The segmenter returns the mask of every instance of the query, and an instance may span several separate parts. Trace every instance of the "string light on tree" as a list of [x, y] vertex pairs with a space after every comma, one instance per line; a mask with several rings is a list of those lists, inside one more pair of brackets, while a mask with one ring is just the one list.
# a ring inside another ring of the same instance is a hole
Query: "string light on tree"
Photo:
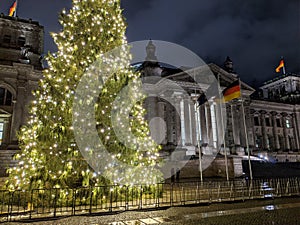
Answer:
[[[35, 99], [30, 105], [30, 117], [26, 126], [22, 127], [19, 136], [21, 152], [15, 156], [19, 162], [18, 166], [9, 169], [9, 178], [7, 185], [11, 190], [20, 189], [71, 187], [117, 183], [122, 179], [128, 179], [128, 185], [130, 177], [118, 177], [118, 171], [114, 171], [108, 165], [107, 172], [115, 179], [110, 181], [92, 170], [86, 161], [82, 156], [74, 139], [72, 120], [72, 104], [74, 99], [76, 87], [82, 76], [95, 61], [101, 59], [105, 53], [117, 47], [127, 44], [125, 33], [126, 28], [119, 0], [73, 0], [73, 6], [69, 12], [63, 9], [59, 20], [63, 28], [60, 33], [52, 34], [54, 40], [58, 48], [58, 52], [54, 54], [49, 53], [47, 57], [49, 68], [44, 70], [44, 78], [40, 82], [40, 87], [34, 94]], [[99, 137], [111, 154], [118, 160], [138, 168], [145, 165], [154, 166], [157, 162], [159, 148], [149, 136], [149, 130], [144, 118], [145, 112], [140, 101], [132, 107], [126, 107], [126, 101], [121, 104], [125, 106], [120, 116], [120, 126], [122, 126], [122, 119], [131, 115], [129, 132], [134, 134], [135, 138], [129, 137], [126, 146], [120, 141], [112, 128], [110, 111], [113, 110], [113, 103], [119, 92], [130, 81], [134, 84], [138, 85], [139, 74], [132, 71], [129, 66], [130, 56], [124, 46], [124, 50], [117, 60], [118, 64], [113, 59], [103, 58], [103, 63], [109, 65], [106, 71], [101, 71], [101, 76], [110, 76], [104, 86], [95, 106], [95, 112]], [[143, 97], [134, 85], [130, 93], [134, 99]], [[152, 183], [157, 181], [159, 174], [149, 177], [145, 177], [144, 183]], [[136, 142], [144, 143], [137, 148]], [[112, 76], [111, 71], [119, 71]]]

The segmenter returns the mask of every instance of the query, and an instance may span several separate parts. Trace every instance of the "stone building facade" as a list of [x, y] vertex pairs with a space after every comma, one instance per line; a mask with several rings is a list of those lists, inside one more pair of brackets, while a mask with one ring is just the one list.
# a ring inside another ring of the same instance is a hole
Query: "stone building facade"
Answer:
[[[234, 170], [240, 170], [239, 162], [248, 152], [255, 157], [261, 154], [265, 156], [271, 155], [281, 161], [295, 161], [300, 160], [299, 154], [300, 148], [300, 119], [299, 89], [300, 76], [295, 74], [284, 76], [263, 85], [258, 92], [248, 85], [241, 81], [242, 98], [233, 100], [225, 104], [218, 104], [211, 98], [199, 106], [197, 99], [209, 89], [209, 84], [204, 77], [201, 83], [197, 83], [189, 74], [200, 74], [211, 73], [219, 83], [220, 91], [239, 78], [234, 72], [232, 61], [227, 57], [223, 67], [213, 64], [204, 65], [198, 68], [190, 69], [178, 69], [161, 66], [155, 57], [155, 46], [151, 41], [147, 47], [147, 56], [144, 63], [138, 68], [146, 81], [144, 86], [148, 95], [145, 104], [152, 137], [163, 146], [161, 156], [172, 161], [178, 161], [199, 156], [199, 152], [205, 157], [209, 158], [214, 155], [228, 156], [231, 161], [234, 175], [241, 175]], [[13, 164], [12, 155], [18, 151], [18, 145], [16, 133], [25, 122], [28, 117], [27, 107], [32, 98], [32, 90], [36, 89], [38, 82], [42, 77], [42, 61], [44, 32], [42, 26], [38, 22], [5, 16], [1, 13], [0, 20], [0, 162], [0, 176], [5, 175], [5, 169]], [[198, 164], [193, 169], [197, 172]], [[176, 150], [176, 154], [171, 154]]]
[[[194, 156], [198, 158], [200, 150], [203, 158], [215, 155], [223, 156], [223, 165], [225, 152], [230, 158], [234, 175], [241, 175], [242, 171], [236, 172], [235, 165], [241, 170], [241, 159], [247, 159], [248, 150], [252, 160], [261, 158], [265, 160], [288, 161], [293, 162], [300, 161], [300, 147], [299, 143], [300, 137], [299, 131], [300, 127], [300, 100], [299, 96], [300, 90], [300, 76], [295, 74], [280, 76], [273, 80], [265, 83], [258, 91], [241, 81], [241, 98], [230, 101], [225, 104], [221, 104], [212, 99], [208, 99], [206, 103], [199, 105], [195, 100], [209, 89], [209, 85], [203, 83], [197, 84], [192, 74], [199, 75], [212, 72], [219, 84], [221, 91], [238, 79], [238, 75], [234, 73], [232, 61], [227, 57], [223, 67], [211, 63], [198, 68], [182, 70], [160, 66], [153, 54], [154, 44], [150, 41], [146, 49], [147, 53], [146, 61], [139, 67], [143, 77], [159, 77], [158, 82], [146, 82], [147, 92], [149, 96], [144, 104], [148, 111], [147, 119], [150, 123], [152, 137], [163, 146], [162, 156], [171, 160], [178, 161]], [[179, 146], [181, 150], [181, 156], [171, 154], [178, 150]], [[199, 168], [197, 160], [193, 168]], [[171, 80], [174, 84], [170, 84], [166, 80]], [[226, 118], [222, 122], [222, 117]], [[239, 158], [239, 162], [234, 162]]]
[[32, 91], [37, 88], [38, 82], [42, 77], [42, 68], [41, 55], [43, 54], [44, 38], [44, 28], [37, 22], [30, 20], [25, 20], [14, 17], [9, 17], [2, 14], [0, 16], [0, 162], [0, 175], [5, 175], [5, 168], [14, 164], [12, 157], [18, 149], [17, 133], [20, 127], [25, 124], [28, 113], [27, 107], [32, 99]]

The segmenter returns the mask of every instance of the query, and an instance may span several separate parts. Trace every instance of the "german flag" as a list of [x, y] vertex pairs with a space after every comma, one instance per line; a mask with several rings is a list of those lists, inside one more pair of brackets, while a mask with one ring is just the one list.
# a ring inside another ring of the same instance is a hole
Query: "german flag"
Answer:
[[17, 0], [16, 0], [10, 8], [9, 12], [9, 16], [15, 16], [16, 12], [17, 4]]
[[284, 61], [285, 60], [281, 59], [279, 64], [275, 71], [278, 73], [279, 73], [281, 68], [284, 68]]
[[224, 89], [222, 93], [223, 95], [223, 102], [227, 102], [233, 100], [233, 99], [241, 97], [241, 91], [239, 79], [235, 81], [228, 86], [228, 87]]

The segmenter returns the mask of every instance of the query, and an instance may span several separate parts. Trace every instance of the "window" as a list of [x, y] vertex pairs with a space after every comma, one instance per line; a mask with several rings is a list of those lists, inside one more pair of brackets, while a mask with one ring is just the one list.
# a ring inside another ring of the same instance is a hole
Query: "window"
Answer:
[[2, 121], [0, 121], [0, 146], [2, 144], [3, 138], [4, 122]]
[[10, 44], [11, 40], [11, 36], [9, 35], [4, 35], [3, 39], [3, 43], [8, 44]]
[[286, 119], [286, 128], [291, 128], [290, 120], [288, 119]]
[[3, 88], [0, 87], [0, 105], [11, 106], [12, 104], [12, 96], [11, 91], [10, 93], [7, 89]]
[[22, 47], [25, 46], [26, 41], [25, 37], [19, 37], [18, 40], [18, 46]]
[[254, 118], [254, 124], [255, 126], [259, 126], [259, 118], [260, 117], [256, 116]]
[[271, 118], [267, 117], [265, 119], [266, 126], [270, 127], [271, 126], [270, 119]]
[[276, 123], [277, 127], [281, 127], [281, 122], [280, 118], [276, 118]]
[[260, 148], [261, 146], [261, 137], [257, 136], [256, 135], [256, 139], [255, 144], [256, 148]]

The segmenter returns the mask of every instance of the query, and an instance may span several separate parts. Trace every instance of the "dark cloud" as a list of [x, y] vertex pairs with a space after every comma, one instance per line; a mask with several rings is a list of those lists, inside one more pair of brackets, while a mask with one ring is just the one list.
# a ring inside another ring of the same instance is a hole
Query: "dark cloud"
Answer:
[[292, 72], [300, 72], [300, 47], [299, 43], [300, 39], [300, 24], [299, 20], [300, 8], [299, 0], [291, 0], [283, 2], [279, 0], [268, 1], [264, 0], [238, 1], [234, 0], [215, 0], [205, 1], [193, 0], [181, 1], [157, 0], [151, 2], [151, 6], [147, 9], [139, 10], [137, 14], [139, 19], [128, 14], [126, 16], [129, 24], [128, 31], [128, 36], [130, 40], [148, 39], [146, 38], [159, 39], [176, 42], [183, 45], [191, 49], [208, 62], [214, 62], [218, 64], [222, 64], [228, 54], [235, 63], [235, 69], [240, 75], [242, 79], [250, 83], [255, 79], [261, 82], [276, 76], [274, 69], [277, 65], [281, 56], [285, 57], [287, 71]]
[[[137, 0], [123, 0], [122, 5], [128, 26], [127, 36], [129, 41], [149, 39], [156, 39], [173, 42], [180, 44], [194, 51], [207, 62], [213, 62], [221, 65], [228, 54], [235, 63], [235, 69], [245, 81], [251, 83], [255, 79], [261, 82], [278, 75], [274, 73], [274, 69], [277, 65], [281, 56], [285, 57], [287, 72], [300, 72], [300, 0], [252, 0], [248, 1], [226, 0], [149, 0], [145, 1]], [[46, 37], [45, 42], [45, 50], [55, 51], [53, 42], [48, 35], [50, 31], [58, 32], [61, 28], [57, 21], [59, 13], [63, 8], [70, 8], [72, 0], [20, 0], [19, 16], [23, 18], [31, 18], [38, 21], [45, 26]], [[14, 0], [1, 0], [0, 5], [0, 11], [8, 10], [9, 6]]]

